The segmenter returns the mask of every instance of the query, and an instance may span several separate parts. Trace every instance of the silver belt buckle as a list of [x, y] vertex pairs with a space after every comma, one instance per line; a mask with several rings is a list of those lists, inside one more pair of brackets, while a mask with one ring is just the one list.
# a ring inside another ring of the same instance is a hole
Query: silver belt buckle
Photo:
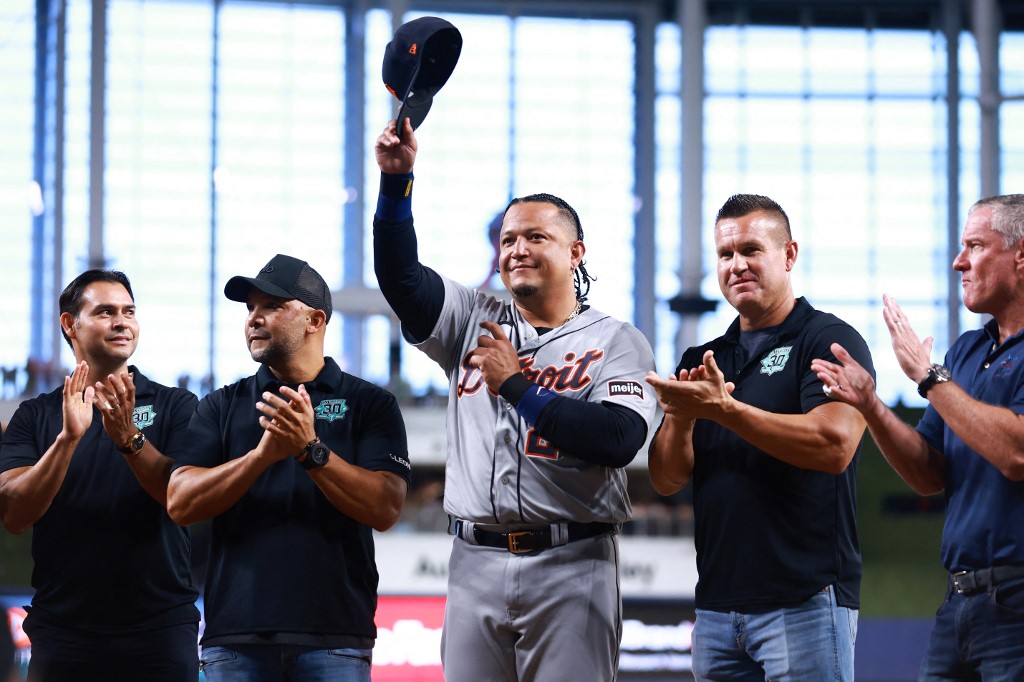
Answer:
[[961, 578], [969, 572], [965, 570], [966, 571], [960, 571], [952, 574], [952, 578], [953, 584], [955, 591], [959, 594], [964, 594], [966, 590], [961, 584], [960, 581]]

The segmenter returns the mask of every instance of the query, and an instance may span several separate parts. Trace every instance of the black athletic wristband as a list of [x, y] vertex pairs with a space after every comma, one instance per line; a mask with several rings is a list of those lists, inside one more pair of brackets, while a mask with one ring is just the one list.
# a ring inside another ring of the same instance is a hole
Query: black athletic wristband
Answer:
[[402, 174], [391, 174], [381, 173], [378, 201], [375, 215], [379, 219], [390, 223], [403, 222], [412, 219], [411, 198], [414, 177], [412, 173]]
[[514, 406], [517, 405], [519, 401], [529, 388], [535, 385], [521, 373], [515, 373], [503, 382], [499, 389], [499, 394], [507, 401]]

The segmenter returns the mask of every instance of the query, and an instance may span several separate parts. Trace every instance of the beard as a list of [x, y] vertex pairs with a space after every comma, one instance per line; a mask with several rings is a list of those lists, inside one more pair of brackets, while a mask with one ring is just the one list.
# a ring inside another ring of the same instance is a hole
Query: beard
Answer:
[[537, 294], [540, 289], [534, 285], [522, 285], [511, 288], [511, 293], [517, 298], [528, 298]]
[[250, 343], [249, 347], [251, 358], [255, 361], [261, 364], [272, 366], [278, 365], [290, 358], [298, 351], [300, 344], [292, 340], [270, 339], [268, 343], [263, 347], [255, 350]]

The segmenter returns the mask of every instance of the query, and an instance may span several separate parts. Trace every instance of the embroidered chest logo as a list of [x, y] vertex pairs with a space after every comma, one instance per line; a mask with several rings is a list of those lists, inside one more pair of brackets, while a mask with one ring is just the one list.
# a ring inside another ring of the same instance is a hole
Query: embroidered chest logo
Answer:
[[[532, 357], [520, 358], [519, 364], [523, 375], [533, 383], [559, 393], [580, 390], [591, 383], [592, 379], [589, 373], [595, 364], [604, 357], [604, 351], [591, 349], [578, 356], [572, 352], [566, 353], [563, 357], [564, 364], [540, 367], [536, 366], [536, 359]], [[476, 393], [486, 385], [482, 374], [469, 363], [470, 353], [464, 357], [461, 367], [462, 376], [455, 392], [459, 398]]]
[[772, 350], [765, 358], [761, 360], [761, 368], [760, 373], [770, 375], [783, 370], [789, 358], [792, 346], [784, 346]]
[[349, 409], [345, 399], [324, 399], [315, 408], [316, 418], [332, 422], [339, 419], [343, 419]]
[[152, 425], [155, 419], [156, 414], [152, 406], [136, 406], [133, 411], [132, 419], [135, 426], [141, 430]]
[[1014, 359], [1012, 355], [1007, 355], [998, 365], [994, 374], [995, 377], [1003, 378], [1011, 375], [1014, 365]]

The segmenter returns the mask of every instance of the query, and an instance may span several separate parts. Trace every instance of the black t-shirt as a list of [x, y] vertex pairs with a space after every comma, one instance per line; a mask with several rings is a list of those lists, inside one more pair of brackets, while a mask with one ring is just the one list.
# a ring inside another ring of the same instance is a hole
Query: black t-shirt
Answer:
[[[698, 580], [695, 605], [701, 609], [747, 611], [796, 605], [829, 585], [835, 586], [838, 602], [844, 607], [859, 608], [861, 561], [856, 525], [856, 476], [860, 447], [846, 470], [839, 475], [797, 468], [758, 450], [736, 433], [708, 420], [697, 420], [693, 437], [695, 458], [693, 477]], [[822, 383], [810, 368], [811, 359], [822, 358], [836, 362], [829, 345], [837, 341], [874, 376], [873, 364], [865, 341], [852, 327], [833, 315], [816, 311], [802, 298], [760, 353], [741, 364], [738, 319], [721, 338], [685, 351], [677, 369], [699, 367], [705, 350], [713, 349], [716, 362], [728, 381], [736, 382], [733, 398], [779, 415], [806, 413], [828, 400], [822, 390]]]
[[[94, 408], [93, 422], [75, 450], [65, 478], [50, 507], [33, 526], [32, 549], [34, 564], [32, 583], [35, 591], [27, 621], [96, 633], [122, 634], [200, 620], [195, 603], [198, 593], [191, 584], [188, 531], [173, 523], [162, 506], [147, 494], [104, 429], [99, 411]], [[149, 380], [132, 366], [136, 391], [134, 422], [161, 453], [173, 459], [180, 455], [197, 398], [187, 390], [162, 386]], [[0, 458], [0, 472], [36, 464], [62, 431], [62, 392], [62, 388], [20, 404], [4, 435]]]
[[[288, 643], [324, 647], [372, 647], [376, 634], [374, 619], [378, 578], [371, 529], [334, 508], [294, 457], [268, 467], [236, 505], [212, 520], [210, 555], [204, 598], [206, 624], [203, 645], [263, 642]], [[314, 381], [305, 384], [315, 411], [315, 432], [334, 454], [363, 469], [393, 472], [408, 481], [410, 472], [404, 423], [394, 396], [386, 390], [344, 372], [328, 357], [324, 368]], [[256, 404], [264, 391], [278, 392], [281, 385], [265, 365], [256, 374], [210, 394], [201, 401], [190, 424], [187, 453], [178, 459], [176, 466], [192, 465], [211, 468], [244, 455], [256, 447], [263, 433]]]

